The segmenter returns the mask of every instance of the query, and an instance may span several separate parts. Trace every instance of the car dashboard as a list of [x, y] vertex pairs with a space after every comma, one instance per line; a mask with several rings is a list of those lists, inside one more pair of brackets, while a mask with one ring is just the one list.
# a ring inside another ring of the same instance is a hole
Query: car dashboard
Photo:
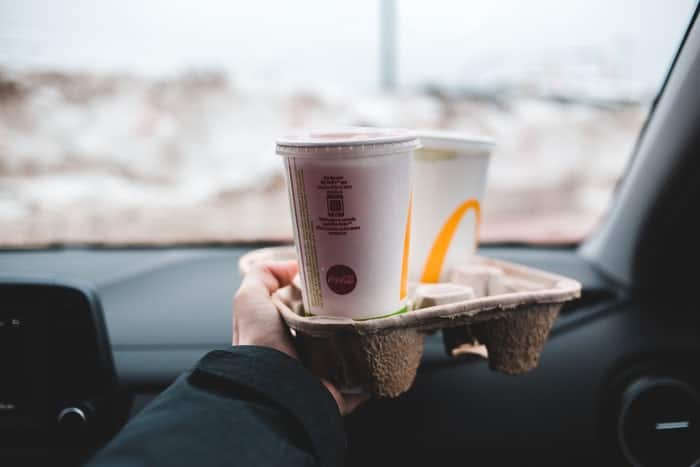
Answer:
[[[490, 372], [486, 362], [474, 356], [447, 356], [439, 332], [426, 336], [425, 351], [414, 387], [399, 398], [371, 400], [345, 419], [349, 441], [351, 465], [380, 465], [390, 462], [404, 465], [445, 464], [460, 459], [490, 465], [536, 464], [541, 465], [602, 464], [681, 465], [697, 451], [699, 391], [700, 316], [693, 305], [644, 298], [605, 277], [578, 255], [576, 249], [496, 246], [481, 248], [480, 254], [544, 269], [574, 278], [583, 284], [583, 297], [562, 309], [537, 368], [521, 377]], [[7, 251], [0, 254], [0, 358], [6, 382], [0, 393], [0, 460], [6, 457], [22, 461], [49, 452], [79, 464], [97, 450], [147, 403], [210, 350], [231, 345], [231, 301], [240, 281], [237, 260], [254, 246], [208, 248], [66, 249]], [[663, 429], [636, 430], [639, 424]]]

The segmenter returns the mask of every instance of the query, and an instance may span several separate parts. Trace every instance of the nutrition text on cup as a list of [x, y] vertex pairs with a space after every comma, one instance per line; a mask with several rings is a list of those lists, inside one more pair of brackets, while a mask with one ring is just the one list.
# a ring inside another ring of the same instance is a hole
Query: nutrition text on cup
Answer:
[[319, 224], [315, 226], [317, 230], [326, 232], [330, 235], [347, 235], [348, 232], [362, 229], [357, 223], [357, 218], [353, 216], [346, 216], [345, 192], [353, 189], [352, 183], [347, 180], [345, 176], [335, 176], [327, 175], [322, 177], [316, 187], [321, 193], [325, 192], [325, 196], [327, 209], [327, 216], [318, 216]]

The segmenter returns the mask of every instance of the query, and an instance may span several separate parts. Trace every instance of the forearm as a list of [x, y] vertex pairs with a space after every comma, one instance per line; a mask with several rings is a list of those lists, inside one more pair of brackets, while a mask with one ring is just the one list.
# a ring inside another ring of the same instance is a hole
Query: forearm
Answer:
[[195, 369], [181, 377], [123, 429], [121, 433], [88, 464], [93, 466], [126, 465], [243, 465], [247, 466], [302, 465], [342, 465], [345, 455], [346, 447], [341, 418], [335, 402], [324, 386], [297, 361], [279, 352], [266, 348], [245, 346], [210, 353], [200, 361]]

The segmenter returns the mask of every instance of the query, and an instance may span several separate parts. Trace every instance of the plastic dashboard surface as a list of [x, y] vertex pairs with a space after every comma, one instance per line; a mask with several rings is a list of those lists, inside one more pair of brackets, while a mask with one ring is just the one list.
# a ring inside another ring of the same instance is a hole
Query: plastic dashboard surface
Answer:
[[[238, 259], [250, 249], [239, 248], [143, 249], [132, 250], [110, 249], [70, 249], [6, 252], [0, 253], [0, 275], [48, 277], [63, 280], [77, 280], [94, 286], [102, 303], [117, 370], [121, 382], [129, 386], [165, 386], [210, 349], [229, 345], [231, 341], [231, 312], [233, 295], [239, 284]], [[587, 287], [600, 287], [603, 279], [569, 250], [553, 250], [542, 256], [537, 250], [484, 249], [481, 254], [508, 259], [566, 274], [581, 280]], [[425, 357], [428, 361], [445, 359], [441, 344], [437, 342], [437, 349], [429, 342]]]
[[[483, 361], [472, 358], [447, 358], [439, 334], [428, 336], [422, 361], [414, 387], [396, 400], [372, 400], [346, 419], [353, 465], [444, 465], [459, 460], [488, 460], [488, 465], [558, 465], [625, 464], [608, 456], [602, 427], [613, 414], [603, 412], [610, 378], [634, 362], [662, 358], [662, 368], [689, 357], [692, 363], [700, 356], [700, 314], [693, 304], [638, 301], [600, 275], [573, 250], [558, 249], [489, 247], [481, 249], [480, 254], [533, 266], [575, 278], [583, 284], [583, 299], [564, 308], [554, 327], [537, 369], [525, 375], [514, 377], [491, 372]], [[0, 252], [0, 275], [78, 280], [93, 285], [101, 300], [119, 379], [135, 395], [155, 394], [212, 348], [229, 346], [231, 338], [231, 303], [240, 280], [237, 261], [250, 247], [222, 248], [160, 249], [71, 249]], [[685, 366], [698, 370], [695, 362]]]
[[[0, 253], [0, 275], [19, 277], [46, 277], [62, 280], [75, 280], [90, 284], [95, 288], [102, 303], [117, 370], [121, 382], [128, 386], [158, 387], [169, 384], [178, 374], [192, 365], [208, 350], [229, 345], [231, 341], [231, 313], [233, 296], [240, 282], [237, 259], [251, 249], [244, 247], [226, 248], [156, 249], [70, 249], [6, 252]], [[537, 249], [504, 249], [483, 249], [482, 254], [516, 261], [572, 276], [583, 282], [585, 287], [602, 288], [605, 280], [570, 250], [548, 250], [546, 255], [539, 254]], [[428, 339], [424, 363], [446, 360], [441, 342], [437, 339]]]

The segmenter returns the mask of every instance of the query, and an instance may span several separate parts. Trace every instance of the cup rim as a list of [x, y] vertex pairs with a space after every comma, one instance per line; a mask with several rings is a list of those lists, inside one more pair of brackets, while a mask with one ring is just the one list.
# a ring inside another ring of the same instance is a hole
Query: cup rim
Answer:
[[470, 135], [458, 132], [437, 130], [418, 130], [418, 136], [422, 145], [425, 150], [438, 149], [443, 149], [459, 151], [462, 150], [472, 150], [476, 149], [489, 150], [497, 145], [493, 139], [483, 136]]

